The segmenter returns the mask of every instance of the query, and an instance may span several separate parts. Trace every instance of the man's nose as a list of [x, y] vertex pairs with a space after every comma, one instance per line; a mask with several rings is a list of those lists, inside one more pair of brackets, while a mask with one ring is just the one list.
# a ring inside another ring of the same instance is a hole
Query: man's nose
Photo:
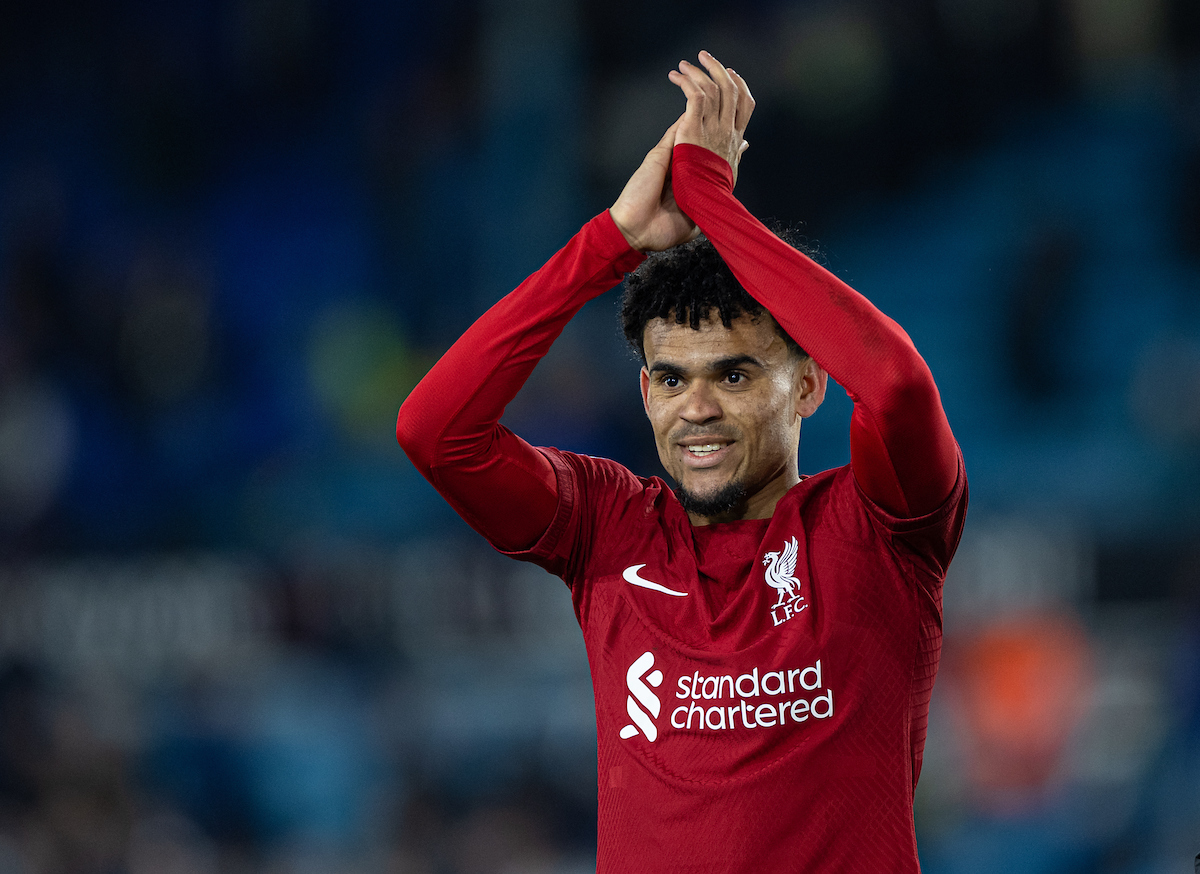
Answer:
[[723, 412], [713, 387], [703, 380], [695, 380], [689, 387], [680, 413], [681, 417], [687, 421], [698, 424], [720, 419]]

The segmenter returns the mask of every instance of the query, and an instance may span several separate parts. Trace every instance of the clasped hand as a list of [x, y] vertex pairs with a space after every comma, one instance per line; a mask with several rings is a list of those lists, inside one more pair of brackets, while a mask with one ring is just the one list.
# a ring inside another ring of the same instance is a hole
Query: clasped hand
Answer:
[[755, 104], [748, 87], [740, 75], [723, 65], [706, 50], [698, 55], [703, 69], [685, 61], [667, 75], [670, 81], [680, 87], [687, 100], [684, 112], [666, 132], [632, 176], [609, 212], [631, 246], [642, 251], [661, 251], [694, 238], [699, 232], [695, 225], [676, 205], [670, 184], [670, 163], [674, 145], [690, 143], [710, 150], [728, 161], [736, 178], [741, 157], [748, 146], [744, 133]]

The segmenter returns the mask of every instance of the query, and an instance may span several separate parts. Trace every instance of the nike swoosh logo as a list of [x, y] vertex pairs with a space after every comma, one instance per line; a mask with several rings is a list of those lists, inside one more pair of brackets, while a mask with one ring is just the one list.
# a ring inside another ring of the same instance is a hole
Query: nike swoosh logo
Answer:
[[647, 580], [641, 577], [638, 572], [647, 565], [639, 564], [625, 568], [623, 573], [623, 577], [625, 581], [633, 585], [670, 595], [680, 597], [686, 597], [688, 593], [674, 590], [655, 582]]

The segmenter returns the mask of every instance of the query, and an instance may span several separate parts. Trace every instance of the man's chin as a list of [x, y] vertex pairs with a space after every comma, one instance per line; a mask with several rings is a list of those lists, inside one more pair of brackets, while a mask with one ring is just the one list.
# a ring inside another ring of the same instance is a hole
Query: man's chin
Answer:
[[722, 486], [703, 494], [695, 493], [680, 485], [676, 488], [675, 493], [682, 506], [689, 514], [707, 518], [727, 516], [731, 518], [738, 518], [745, 509], [748, 497], [744, 484], [739, 481], [731, 481]]

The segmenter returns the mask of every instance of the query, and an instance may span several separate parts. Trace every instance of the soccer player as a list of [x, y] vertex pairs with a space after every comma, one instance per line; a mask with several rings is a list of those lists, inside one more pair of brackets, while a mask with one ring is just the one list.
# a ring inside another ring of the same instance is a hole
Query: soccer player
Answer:
[[[686, 109], [636, 171], [612, 207], [593, 219], [537, 272], [480, 318], [434, 367], [401, 407], [397, 436], [413, 462], [459, 513], [500, 551], [540, 564], [567, 582], [587, 648], [595, 693], [599, 759], [598, 872], [917, 872], [912, 808], [941, 640], [941, 586], [964, 521], [968, 496], [963, 465], [929, 370], [902, 329], [857, 293], [757, 222], [732, 194], [754, 100], [742, 77], [702, 51], [697, 66], [683, 61], [668, 77], [686, 96]], [[662, 463], [677, 485], [638, 476], [615, 462], [527, 444], [497, 420], [572, 315], [631, 271], [622, 311], [627, 335], [644, 358], [640, 389]], [[828, 372], [854, 399], [849, 466], [801, 478], [797, 460], [801, 423], [823, 400]]]

